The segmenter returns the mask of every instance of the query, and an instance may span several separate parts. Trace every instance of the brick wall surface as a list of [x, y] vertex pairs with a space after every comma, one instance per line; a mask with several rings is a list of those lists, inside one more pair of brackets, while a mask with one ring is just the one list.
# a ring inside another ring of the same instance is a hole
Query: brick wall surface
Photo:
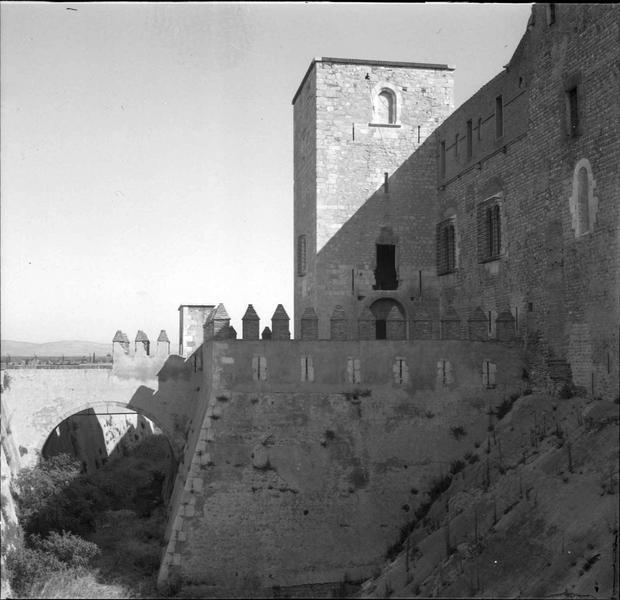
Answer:
[[[444, 121], [449, 71], [406, 71], [412, 77], [430, 77], [424, 89], [437, 100], [422, 105], [422, 114], [404, 112], [402, 129], [374, 128], [366, 124], [371, 83], [384, 79], [408, 88], [404, 104], [414, 88], [421, 99], [421, 85], [403, 83], [404, 70], [319, 63], [300, 91], [299, 100], [313, 88], [316, 116], [316, 147], [307, 156], [315, 168], [316, 186], [308, 179], [314, 203], [308, 211], [296, 211], [296, 222], [318, 237], [308, 246], [309, 275], [295, 278], [297, 289], [306, 286], [295, 298], [295, 315], [312, 305], [319, 316], [319, 338], [329, 338], [329, 317], [336, 305], [342, 305], [349, 318], [349, 337], [359, 335], [358, 316], [378, 299], [396, 299], [411, 323], [420, 305], [431, 312], [436, 325], [452, 306], [462, 318], [462, 336], [469, 329], [486, 338], [506, 337], [512, 325], [496, 327], [497, 316], [508, 311], [513, 315], [515, 335], [530, 352], [532, 376], [540, 383], [547, 381], [550, 361], [567, 362], [574, 384], [585, 388], [594, 396], [614, 397], [618, 394], [620, 276], [618, 163], [620, 159], [618, 58], [619, 12], [617, 5], [557, 5], [556, 23], [548, 24], [545, 5], [535, 5], [526, 33], [505, 69]], [[396, 248], [397, 290], [375, 290], [376, 244], [387, 234]], [[456, 266], [454, 272], [436, 276], [436, 226], [448, 218], [455, 224]], [[579, 235], [576, 168], [585, 161], [590, 171], [591, 205], [589, 210], [590, 232]], [[499, 206], [499, 256], [489, 256], [486, 206]], [[567, 89], [578, 85], [579, 126], [572, 136], [568, 122]], [[417, 144], [416, 122], [433, 123], [433, 109], [439, 110], [434, 131], [427, 131]], [[489, 321], [486, 333], [481, 322], [471, 328], [468, 321], [479, 307]], [[413, 337], [442, 335], [414, 322]], [[497, 99], [501, 97], [502, 131], [496, 130]], [[383, 172], [388, 172], [388, 187], [384, 187]], [[471, 148], [468, 139], [468, 121], [471, 125]], [[351, 125], [357, 123], [353, 141]]]

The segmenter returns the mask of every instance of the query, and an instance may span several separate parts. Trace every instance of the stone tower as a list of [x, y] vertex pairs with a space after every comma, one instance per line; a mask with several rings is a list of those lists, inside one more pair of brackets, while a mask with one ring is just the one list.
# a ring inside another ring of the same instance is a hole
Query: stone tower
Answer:
[[316, 267], [318, 254], [341, 228], [378, 189], [388, 189], [390, 177], [453, 110], [453, 69], [446, 65], [329, 58], [315, 58], [310, 65], [292, 101], [294, 109], [295, 335], [299, 337], [301, 316], [307, 306], [317, 306], [317, 297], [322, 293], [317, 287]]

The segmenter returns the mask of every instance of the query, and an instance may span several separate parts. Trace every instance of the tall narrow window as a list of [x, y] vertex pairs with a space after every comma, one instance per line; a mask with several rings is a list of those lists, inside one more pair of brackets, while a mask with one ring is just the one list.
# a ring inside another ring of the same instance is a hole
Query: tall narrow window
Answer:
[[472, 120], [468, 120], [467, 123], [466, 154], [467, 160], [470, 160], [472, 158], [473, 150], [473, 125]]
[[478, 118], [477, 131], [477, 138], [479, 142], [482, 138], [482, 134], [481, 136], [482, 130], [482, 118], [480, 117]]
[[496, 388], [496, 364], [485, 358], [482, 365], [482, 383], [484, 387], [489, 388]]
[[549, 3], [547, 6], [547, 21], [549, 26], [553, 25], [556, 21], [556, 4], [554, 3]]
[[502, 245], [501, 236], [501, 211], [499, 198], [493, 198], [478, 205], [478, 257], [480, 262], [484, 262], [498, 259], [501, 254]]
[[500, 224], [500, 219], [499, 206], [496, 204], [487, 209], [487, 218], [488, 240], [489, 245], [488, 248], [488, 257], [497, 257], [500, 253], [500, 246], [501, 242], [500, 237], [501, 233]]
[[440, 176], [443, 180], [446, 174], [446, 145], [444, 140], [440, 144]]
[[310, 382], [314, 381], [314, 374], [313, 361], [311, 356], [305, 356], [301, 358], [301, 382]]
[[495, 112], [496, 138], [501, 138], [504, 134], [503, 111], [503, 99], [502, 95], [496, 96]]
[[574, 136], [578, 134], [579, 130], [579, 117], [578, 94], [578, 90], [576, 86], [567, 91], [568, 119], [568, 132], [570, 136]]
[[298, 276], [303, 276], [306, 274], [307, 258], [307, 254], [306, 235], [298, 235], [297, 256]]
[[444, 386], [453, 383], [452, 366], [449, 360], [443, 359], [439, 359], [437, 363], [437, 383], [442, 386]]
[[576, 238], [594, 230], [596, 222], [598, 209], [598, 200], [594, 194], [596, 187], [596, 183], [593, 177], [592, 168], [588, 159], [582, 158], [576, 163], [573, 175], [572, 193], [569, 201], [569, 205], [571, 216], [572, 225]]
[[353, 384], [361, 382], [361, 377], [360, 358], [347, 357], [347, 382]]
[[458, 157], [458, 153], [459, 151], [458, 147], [459, 137], [458, 132], [456, 135], [455, 133], [454, 150], [455, 157]]
[[408, 383], [408, 369], [405, 357], [397, 357], [393, 366], [393, 370], [394, 380], [396, 384], [401, 385]]
[[437, 224], [437, 274], [441, 275], [454, 272], [456, 268], [456, 240], [454, 219], [450, 219]]
[[383, 89], [378, 95], [376, 100], [375, 115], [375, 122], [387, 124], [396, 124], [396, 99], [394, 94], [395, 93], [388, 89]]
[[267, 364], [265, 356], [253, 356], [252, 360], [252, 364], [253, 380], [258, 381], [265, 381], [267, 378]]
[[589, 200], [589, 181], [587, 169], [584, 167], [579, 168], [578, 177], [577, 204], [578, 211], [579, 233], [581, 234], [590, 231]]
[[398, 286], [397, 275], [395, 261], [395, 245], [389, 244], [376, 244], [376, 255], [377, 267], [375, 271], [375, 277], [376, 283], [373, 289], [382, 290], [396, 290]]

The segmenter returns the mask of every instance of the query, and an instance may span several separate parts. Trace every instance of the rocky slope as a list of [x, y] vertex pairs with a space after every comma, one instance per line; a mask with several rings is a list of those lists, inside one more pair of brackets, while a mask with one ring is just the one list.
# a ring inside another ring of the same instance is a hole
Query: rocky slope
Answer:
[[488, 438], [476, 447], [469, 448], [461, 463], [452, 463], [451, 471], [429, 496], [428, 492], [418, 494], [412, 506], [417, 517], [404, 524], [401, 539], [388, 553], [390, 560], [376, 577], [362, 585], [361, 597], [575, 597], [608, 598], [618, 596], [618, 404], [576, 397], [561, 399], [529, 394], [489, 416]]

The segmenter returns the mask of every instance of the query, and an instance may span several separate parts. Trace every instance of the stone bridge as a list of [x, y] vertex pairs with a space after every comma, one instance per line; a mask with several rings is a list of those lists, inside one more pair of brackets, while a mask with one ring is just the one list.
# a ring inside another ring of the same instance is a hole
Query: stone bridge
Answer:
[[184, 449], [188, 425], [194, 413], [201, 379], [191, 359], [187, 361], [179, 356], [129, 356], [115, 356], [113, 368], [90, 367], [36, 368], [5, 369], [3, 377], [2, 410], [3, 430], [19, 450], [21, 467], [30, 466], [34, 464], [51, 432], [65, 419], [86, 409], [92, 409], [97, 413], [137, 412], [152, 420], [168, 438], [177, 460]]

